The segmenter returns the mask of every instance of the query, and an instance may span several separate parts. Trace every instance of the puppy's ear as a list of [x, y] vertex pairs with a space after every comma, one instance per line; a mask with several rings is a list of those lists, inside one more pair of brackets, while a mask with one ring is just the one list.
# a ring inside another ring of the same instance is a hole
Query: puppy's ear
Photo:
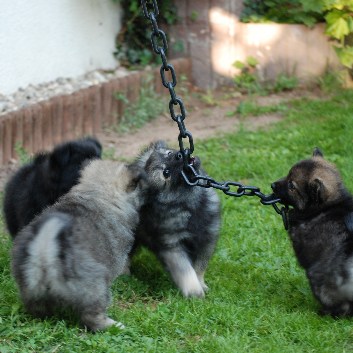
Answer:
[[312, 156], [315, 157], [322, 157], [322, 158], [324, 157], [322, 151], [317, 147], [315, 147], [313, 151], [313, 152]]
[[95, 151], [95, 154], [100, 158], [101, 158], [102, 152], [102, 147], [101, 143], [95, 138], [93, 137], [87, 137], [82, 141], [86, 141], [92, 145]]
[[159, 140], [154, 142], [153, 142], [151, 146], [156, 150], [156, 149], [167, 148], [167, 145], [165, 141], [163, 140]]
[[321, 204], [326, 201], [327, 197], [327, 190], [322, 180], [318, 178], [315, 178], [309, 182], [309, 190], [311, 198], [317, 205]]
[[52, 154], [50, 156], [50, 166], [52, 170], [60, 169], [60, 168], [68, 163], [71, 157], [72, 152], [71, 150], [71, 146], [69, 145], [62, 145], [64, 146], [59, 146], [53, 150]]
[[147, 174], [143, 169], [139, 167], [135, 164], [132, 164], [127, 167], [129, 171], [131, 176], [131, 180], [128, 186], [128, 190], [130, 191], [135, 190], [139, 183], [142, 187], [148, 186], [147, 185]]

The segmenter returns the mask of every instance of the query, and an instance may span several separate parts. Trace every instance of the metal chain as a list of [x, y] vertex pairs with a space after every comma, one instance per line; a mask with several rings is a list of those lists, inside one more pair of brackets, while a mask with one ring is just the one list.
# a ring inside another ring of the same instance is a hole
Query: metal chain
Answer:
[[[222, 182], [218, 182], [211, 177], [198, 174], [191, 163], [191, 156], [194, 151], [194, 146], [192, 134], [186, 129], [184, 121], [186, 117], [186, 110], [183, 102], [181, 98], [177, 96], [174, 88], [177, 84], [176, 74], [173, 65], [168, 63], [166, 55], [168, 45], [166, 35], [164, 31], [158, 27], [157, 18], [159, 12], [158, 5], [156, 0], [141, 0], [142, 7], [144, 16], [151, 21], [152, 28], [151, 39], [152, 47], [155, 53], [160, 56], [162, 63], [160, 70], [161, 80], [164, 87], [168, 89], [170, 94], [169, 109], [171, 117], [177, 124], [179, 129], [179, 134], [178, 139], [180, 151], [184, 162], [184, 169], [182, 172], [183, 177], [188, 185], [209, 188], [211, 187], [220, 190], [227, 195], [236, 197], [249, 196], [256, 196], [260, 198], [260, 202], [264, 205], [272, 205], [277, 213], [281, 215], [285, 229], [288, 229], [288, 206], [279, 208], [276, 204], [282, 202], [272, 194], [268, 195], [263, 194], [258, 187], [252, 186], [246, 186], [239, 182], [230, 181]], [[166, 74], [170, 71], [171, 81], [167, 81]], [[188, 139], [188, 147], [184, 147], [184, 140]], [[178, 113], [174, 110], [178, 107], [181, 112]], [[232, 192], [232, 188], [237, 189]]]

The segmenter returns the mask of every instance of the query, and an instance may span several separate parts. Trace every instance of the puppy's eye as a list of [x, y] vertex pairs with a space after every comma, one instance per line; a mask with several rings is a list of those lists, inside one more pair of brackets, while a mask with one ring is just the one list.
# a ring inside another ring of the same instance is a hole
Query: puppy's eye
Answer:
[[171, 173], [169, 169], [167, 168], [163, 170], [163, 175], [166, 179], [170, 177]]
[[288, 184], [288, 189], [292, 191], [295, 190], [295, 187], [292, 181], [289, 181]]
[[168, 151], [167, 153], [167, 157], [168, 156], [172, 155], [173, 152], [172, 151]]

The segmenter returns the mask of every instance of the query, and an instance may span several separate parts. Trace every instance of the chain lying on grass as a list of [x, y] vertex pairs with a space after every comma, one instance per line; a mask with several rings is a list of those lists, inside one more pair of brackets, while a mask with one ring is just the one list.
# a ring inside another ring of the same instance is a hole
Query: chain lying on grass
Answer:
[[[222, 191], [227, 195], [236, 197], [247, 196], [256, 196], [260, 198], [260, 202], [264, 205], [272, 205], [277, 213], [281, 215], [286, 230], [288, 227], [287, 215], [288, 207], [283, 207], [279, 208], [277, 204], [282, 200], [275, 198], [273, 194], [267, 195], [263, 194], [258, 187], [252, 186], [246, 186], [239, 182], [228, 181], [224, 182], [218, 182], [211, 177], [198, 174], [193, 167], [191, 160], [191, 156], [194, 151], [194, 146], [192, 134], [186, 129], [184, 121], [186, 117], [186, 110], [182, 99], [176, 95], [175, 88], [177, 81], [175, 70], [173, 65], [169, 64], [167, 60], [166, 54], [168, 46], [165, 32], [158, 27], [157, 18], [159, 11], [156, 0], [141, 0], [142, 7], [144, 16], [151, 21], [152, 28], [151, 41], [154, 52], [160, 56], [162, 63], [160, 73], [163, 86], [169, 90], [170, 96], [169, 107], [171, 118], [177, 123], [179, 130], [179, 134], [178, 139], [180, 151], [184, 164], [184, 170], [182, 173], [183, 177], [188, 185], [209, 188], [211, 187]], [[171, 81], [167, 81], [166, 72], [170, 72]], [[189, 147], [184, 147], [184, 139], [188, 139]], [[175, 112], [175, 107], [179, 105], [180, 113]], [[231, 192], [232, 187], [237, 189]]]

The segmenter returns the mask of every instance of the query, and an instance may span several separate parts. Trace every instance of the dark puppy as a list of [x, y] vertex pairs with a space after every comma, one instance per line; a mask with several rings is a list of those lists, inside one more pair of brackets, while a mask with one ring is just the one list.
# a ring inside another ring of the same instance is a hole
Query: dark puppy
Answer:
[[5, 220], [10, 234], [14, 238], [18, 232], [46, 207], [52, 205], [61, 196], [69, 191], [79, 180], [80, 171], [85, 163], [90, 160], [101, 157], [101, 144], [94, 138], [89, 137], [83, 139], [72, 141], [59, 145], [50, 153], [43, 153], [37, 154], [31, 162], [20, 168], [8, 182], [5, 188], [4, 207]]
[[288, 176], [273, 183], [271, 188], [284, 204], [294, 207], [289, 212], [289, 234], [299, 263], [306, 271], [314, 295], [322, 305], [322, 313], [334, 316], [353, 315], [353, 199], [350, 193], [346, 190], [339, 173], [335, 166], [324, 160], [321, 152], [315, 148], [312, 158], [298, 162], [290, 170]]
[[[209, 261], [214, 251], [219, 234], [220, 221], [219, 198], [214, 190], [189, 186], [182, 177], [183, 161], [179, 152], [170, 148], [162, 141], [158, 141], [145, 150], [134, 164], [146, 170], [148, 185], [148, 194], [147, 199], [140, 212], [140, 222], [136, 234], [136, 244], [141, 244], [153, 251], [165, 267], [184, 296], [204, 296], [204, 292], [207, 288], [204, 281], [204, 275]], [[200, 160], [196, 157], [193, 161], [193, 166], [200, 174], [205, 175], [204, 171], [200, 168]]]

